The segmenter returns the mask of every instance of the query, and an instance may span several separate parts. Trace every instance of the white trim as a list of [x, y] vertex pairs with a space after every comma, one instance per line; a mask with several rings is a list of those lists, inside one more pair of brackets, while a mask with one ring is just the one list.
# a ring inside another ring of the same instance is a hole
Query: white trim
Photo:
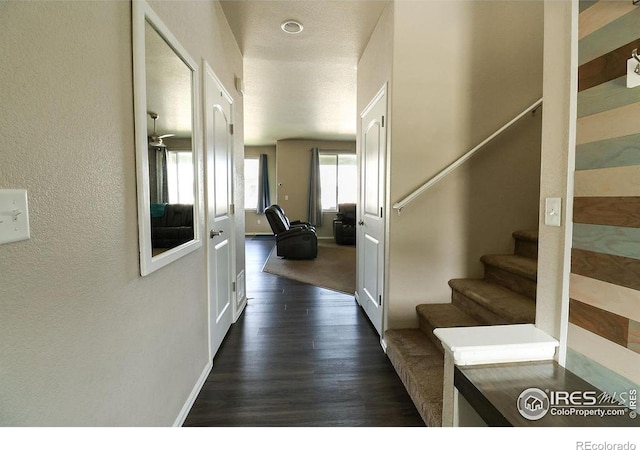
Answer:
[[380, 337], [380, 344], [385, 354], [387, 353], [387, 346], [388, 348], [386, 341], [383, 337]]
[[575, 153], [577, 133], [578, 64], [578, 45], [579, 17], [579, 4], [578, 0], [573, 0], [571, 8], [571, 74], [569, 95], [570, 101], [569, 110], [567, 179], [566, 188], [566, 196], [564, 216], [564, 253], [561, 300], [559, 348], [557, 358], [558, 363], [564, 367], [566, 363], [569, 329], [569, 299], [571, 264], [571, 255], [573, 232], [574, 181], [575, 175]]
[[[384, 300], [380, 308], [380, 327], [379, 334], [382, 339], [387, 328], [388, 304], [386, 300], [389, 296], [389, 224], [390, 174], [389, 170], [390, 162], [390, 141], [391, 137], [390, 128], [390, 99], [388, 91], [388, 84], [386, 80], [378, 91], [359, 115], [356, 146], [358, 189], [358, 204], [363, 205], [362, 178], [362, 138], [364, 134], [363, 125], [363, 120], [372, 109], [378, 106], [378, 102], [385, 99], [384, 112], [382, 119], [383, 123], [387, 119], [384, 128], [385, 145], [384, 166], [379, 172], [379, 177], [383, 177], [382, 198], [381, 204], [382, 208], [382, 227], [380, 238], [383, 246], [382, 263], [382, 276], [380, 281], [381, 285], [378, 291]], [[359, 305], [366, 311], [367, 300], [364, 299], [365, 303], [360, 303], [358, 292], [363, 281], [360, 273], [363, 262], [359, 250], [356, 256], [356, 285], [355, 298]], [[362, 234], [361, 227], [357, 227], [356, 236]], [[357, 220], [361, 220], [363, 212], [361, 211]]]
[[195, 384], [190, 394], [186, 400], [182, 408], [172, 426], [175, 427], [181, 427], [186, 419], [202, 388], [213, 367], [212, 361], [209, 361], [205, 366], [203, 371], [198, 379]]
[[234, 322], [235, 324], [242, 314], [247, 304], [248, 299], [245, 295], [241, 301], [239, 303], [236, 309], [235, 314], [233, 320], [233, 324]]
[[[229, 112], [228, 123], [233, 125], [234, 105], [233, 98], [210, 66], [207, 60], [202, 58], [202, 87], [203, 98], [202, 105], [203, 110], [202, 114], [203, 120], [207, 121], [207, 99], [212, 88], [219, 89], [224, 99], [229, 102]], [[205, 264], [207, 284], [207, 310], [209, 359], [213, 360], [215, 356], [212, 346], [212, 336], [214, 324], [211, 323], [211, 311], [212, 307], [211, 286], [212, 282], [211, 278], [210, 255], [212, 243], [207, 238]], [[235, 212], [228, 211], [228, 218], [230, 225], [230, 236], [228, 240], [230, 248], [231, 266], [230, 277], [232, 272], [236, 282], [236, 242]], [[233, 182], [235, 146], [233, 134], [229, 134], [230, 157], [228, 175], [229, 202], [235, 205], [235, 187]], [[205, 229], [209, 230], [213, 227], [209, 222], [209, 200], [208, 193], [202, 196], [206, 198], [206, 204], [203, 209]], [[232, 292], [231, 307], [231, 324], [237, 320], [237, 311], [238, 307], [235, 297], [235, 292]], [[206, 142], [208, 138], [203, 132], [203, 156], [207, 150]], [[203, 160], [203, 179], [208, 169]], [[203, 187], [212, 180], [206, 179]], [[209, 80], [213, 81], [213, 87]]]
[[514, 325], [504, 325], [469, 327], [437, 328], [433, 330], [434, 335], [441, 341], [444, 349], [453, 355], [453, 363], [460, 366], [484, 364], [548, 360], [553, 359], [559, 342], [532, 324], [518, 324]]
[[[198, 65], [183, 47], [158, 16], [144, 0], [134, 0], [132, 6], [132, 22], [134, 84], [135, 140], [136, 158], [138, 226], [139, 234], [140, 276], [145, 276], [196, 250], [202, 246], [201, 231], [201, 222], [203, 205], [201, 191], [202, 187], [201, 168], [202, 152], [200, 148], [200, 105], [199, 101], [200, 91]], [[194, 239], [153, 257], [151, 241], [149, 179], [148, 166], [147, 117], [145, 27], [146, 20], [159, 33], [176, 54], [192, 70], [192, 146], [194, 166], [194, 203], [193, 207]]]
[[[373, 98], [363, 110], [360, 114], [360, 119], [363, 119], [370, 111], [383, 96], [386, 95], [387, 87], [387, 83], [385, 82], [381, 88], [375, 95]], [[385, 124], [385, 128], [386, 126], [388, 124]]]

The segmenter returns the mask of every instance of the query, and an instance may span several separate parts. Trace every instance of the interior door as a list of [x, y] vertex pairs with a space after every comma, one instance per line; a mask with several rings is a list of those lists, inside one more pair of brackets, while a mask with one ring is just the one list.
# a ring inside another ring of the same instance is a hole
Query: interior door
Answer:
[[205, 99], [204, 114], [205, 128], [205, 167], [207, 240], [209, 313], [210, 343], [210, 351], [211, 359], [215, 356], [233, 320], [233, 292], [232, 285], [235, 274], [233, 267], [233, 234], [231, 205], [232, 201], [232, 162], [233, 164], [231, 127], [232, 113], [232, 100], [209, 66], [205, 63], [204, 95]]
[[368, 107], [361, 113], [360, 144], [360, 200], [358, 228], [358, 253], [357, 262], [358, 268], [357, 299], [378, 332], [382, 335], [383, 321], [383, 302], [385, 247], [385, 178], [386, 156], [386, 128], [385, 119], [387, 107], [386, 85], [372, 100]]

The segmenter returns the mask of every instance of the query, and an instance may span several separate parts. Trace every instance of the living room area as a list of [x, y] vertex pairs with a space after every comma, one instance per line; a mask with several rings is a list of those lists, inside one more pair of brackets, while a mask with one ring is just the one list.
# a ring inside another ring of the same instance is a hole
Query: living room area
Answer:
[[[245, 177], [245, 234], [248, 240], [253, 238], [266, 239], [275, 235], [278, 230], [271, 226], [265, 211], [270, 205], [277, 205], [287, 220], [294, 224], [302, 222], [314, 230], [306, 232], [313, 240], [304, 242], [302, 238], [281, 240], [279, 252], [275, 241], [273, 250], [264, 263], [263, 271], [321, 287], [354, 295], [356, 287], [356, 211], [358, 186], [355, 141], [328, 141], [287, 139], [277, 141], [275, 145], [245, 147], [244, 167]], [[314, 151], [317, 156], [312, 165]], [[294, 250], [281, 250], [286, 246]]]

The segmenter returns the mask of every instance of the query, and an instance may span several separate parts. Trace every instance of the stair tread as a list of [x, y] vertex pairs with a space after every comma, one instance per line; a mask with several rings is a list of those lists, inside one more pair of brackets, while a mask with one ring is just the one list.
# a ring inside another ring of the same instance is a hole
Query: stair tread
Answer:
[[481, 258], [481, 262], [518, 275], [522, 276], [531, 280], [536, 281], [537, 277], [537, 260], [521, 256], [510, 254], [506, 255], [483, 255]]
[[513, 232], [512, 235], [513, 238], [525, 241], [534, 242], [538, 243], [538, 230], [519, 230]]
[[393, 329], [385, 331], [385, 340], [388, 345], [393, 345], [400, 349], [405, 356], [436, 356], [436, 359], [442, 359], [443, 355], [441, 350], [436, 347], [434, 343], [430, 341], [420, 329], [409, 328], [411, 329]]
[[385, 331], [385, 340], [387, 344], [387, 354], [395, 369], [426, 424], [431, 427], [442, 427], [442, 413], [444, 366], [444, 355], [419, 329], [394, 329]]
[[485, 325], [487, 323], [471, 316], [455, 305], [451, 303], [443, 303], [441, 304], [421, 304], [416, 307], [417, 315], [426, 320], [435, 328], [455, 327], [474, 326]]
[[535, 319], [535, 302], [529, 298], [500, 285], [481, 279], [453, 279], [449, 281], [450, 287], [455, 290], [474, 301], [481, 306], [492, 311], [512, 323], [532, 323]]

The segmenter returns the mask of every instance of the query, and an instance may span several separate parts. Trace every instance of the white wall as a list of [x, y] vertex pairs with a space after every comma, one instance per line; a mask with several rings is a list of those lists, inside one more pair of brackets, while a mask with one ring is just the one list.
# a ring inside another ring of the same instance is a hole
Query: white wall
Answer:
[[[425, 2], [397, 1], [384, 14], [359, 65], [358, 110], [362, 109], [369, 100], [373, 86], [392, 77], [390, 91], [390, 142], [388, 176], [388, 328], [417, 326], [416, 304], [450, 302], [449, 278], [482, 276], [480, 257], [483, 253], [509, 253], [513, 247], [512, 232], [518, 229], [536, 229], [538, 220], [540, 150], [540, 114], [525, 119], [466, 165], [406, 208], [400, 217], [390, 210], [391, 206], [542, 96], [542, 63], [543, 10], [541, 2], [458, 2], [436, 1]], [[392, 36], [393, 48], [388, 50], [388, 36]]]
[[[2, 43], [0, 128], [1, 140], [0, 188], [23, 188], [28, 189], [32, 239], [0, 246], [0, 381], [0, 425], [77, 426], [81, 425], [164, 426], [173, 424], [208, 361], [205, 257], [203, 248], [144, 278], [139, 277], [136, 199], [130, 2], [3, 2], [0, 8], [0, 39]], [[233, 73], [242, 74], [242, 59], [218, 3], [205, 2], [154, 2], [152, 6], [197, 62], [205, 56], [228, 89], [233, 92]], [[235, 95], [236, 142], [242, 142], [242, 101]], [[238, 216], [237, 224], [243, 237], [243, 218]], [[243, 253], [237, 263], [244, 265]]]
[[[536, 314], [536, 325], [549, 334], [562, 340], [560, 360], [564, 359], [568, 318], [568, 275], [570, 264], [570, 251], [567, 247], [571, 242], [570, 234], [572, 215], [567, 202], [572, 200], [573, 187], [568, 178], [568, 174], [573, 172], [573, 161], [575, 152], [570, 150], [575, 143], [575, 96], [577, 92], [577, 48], [571, 39], [572, 26], [575, 30], [577, 17], [573, 17], [572, 2], [544, 1], [544, 8], [544, 110], [542, 148], [541, 186], [540, 199], [538, 279]], [[546, 197], [561, 197], [563, 205], [562, 227], [544, 226], [544, 202]]]
[[[289, 219], [308, 221], [309, 176], [311, 157], [310, 149], [316, 147], [322, 150], [335, 150], [355, 153], [355, 141], [329, 141], [288, 139], [277, 141], [276, 146], [277, 162], [276, 167], [278, 189], [277, 194], [278, 203], [284, 210]], [[335, 213], [323, 213], [323, 225], [316, 228], [318, 237], [333, 238], [333, 227], [332, 222], [335, 217]]]

